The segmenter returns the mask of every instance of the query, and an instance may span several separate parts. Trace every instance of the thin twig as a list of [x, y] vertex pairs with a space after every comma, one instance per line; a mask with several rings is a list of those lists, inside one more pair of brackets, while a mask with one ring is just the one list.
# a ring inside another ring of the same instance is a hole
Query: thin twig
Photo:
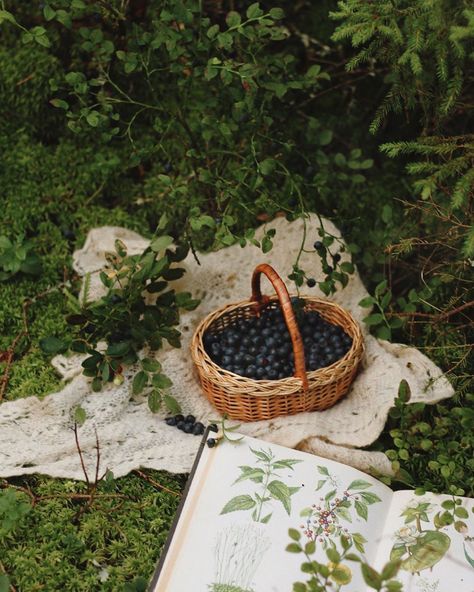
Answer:
[[74, 426], [74, 434], [75, 438], [76, 446], [80, 459], [81, 465], [85, 478], [88, 487], [90, 488], [91, 484], [90, 483], [89, 477], [86, 469], [82, 452], [82, 450], [79, 443], [78, 434], [77, 424], [75, 421]]
[[161, 489], [169, 493], [178, 497], [181, 497], [181, 493], [172, 490], [161, 484], [157, 482], [141, 471], [139, 470], [132, 471], [148, 482], [152, 485], [159, 489]]
[[[0, 404], [2, 401], [7, 388], [11, 369], [12, 364], [14, 356], [15, 349], [18, 343], [27, 333], [23, 330], [18, 334], [13, 341], [11, 345], [8, 349], [3, 355], [3, 357], [6, 363], [4, 371], [2, 378], [0, 382]], [[4, 361], [1, 357], [0, 361]]]
[[404, 312], [394, 313], [390, 316], [405, 317], [412, 317], [414, 316], [424, 318], [428, 318], [436, 322], [440, 322], [473, 306], [474, 305], [474, 301], [470, 301], [462, 305], [450, 310], [439, 313], [433, 313], [411, 312]]
[[16, 83], [16, 87], [18, 87], [24, 84], [34, 78], [35, 74], [33, 73], [30, 74], [21, 80]]

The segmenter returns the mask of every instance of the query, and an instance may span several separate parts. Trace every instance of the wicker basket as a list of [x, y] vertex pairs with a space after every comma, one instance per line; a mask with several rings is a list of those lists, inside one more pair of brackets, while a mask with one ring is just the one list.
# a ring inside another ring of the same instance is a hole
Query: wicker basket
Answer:
[[[300, 412], [326, 409], [334, 405], [347, 391], [357, 372], [364, 350], [362, 334], [359, 326], [349, 313], [333, 302], [311, 297], [303, 297], [305, 311], [316, 310], [327, 322], [341, 326], [352, 339], [352, 346], [345, 356], [329, 366], [306, 373], [303, 343], [292, 308], [289, 294], [282, 280], [271, 266], [263, 263], [255, 269], [252, 279], [252, 296], [250, 300], [224, 306], [204, 318], [196, 329], [191, 346], [192, 356], [204, 394], [220, 413], [241, 421], [254, 421], [270, 419], [278, 416], [295, 414]], [[238, 375], [219, 367], [210, 357], [204, 348], [203, 339], [205, 333], [219, 332], [237, 320], [258, 316], [263, 307], [276, 307], [280, 304], [292, 340], [295, 364], [295, 376], [276, 380], [257, 380]], [[260, 277], [263, 272], [272, 284], [277, 295], [273, 297], [262, 296], [260, 288]]]

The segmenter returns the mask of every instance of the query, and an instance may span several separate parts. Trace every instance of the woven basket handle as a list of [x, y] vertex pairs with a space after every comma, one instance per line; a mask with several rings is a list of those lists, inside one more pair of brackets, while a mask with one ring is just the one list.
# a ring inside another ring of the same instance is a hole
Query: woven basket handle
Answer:
[[257, 302], [259, 311], [269, 300], [268, 296], [262, 295], [260, 285], [260, 278], [262, 273], [269, 279], [278, 297], [286, 324], [292, 341], [295, 365], [295, 371], [294, 376], [302, 380], [303, 389], [307, 391], [308, 385], [308, 381], [306, 372], [303, 342], [299, 331], [288, 291], [282, 279], [270, 265], [266, 264], [260, 264], [255, 269], [252, 276], [252, 295], [251, 300]]

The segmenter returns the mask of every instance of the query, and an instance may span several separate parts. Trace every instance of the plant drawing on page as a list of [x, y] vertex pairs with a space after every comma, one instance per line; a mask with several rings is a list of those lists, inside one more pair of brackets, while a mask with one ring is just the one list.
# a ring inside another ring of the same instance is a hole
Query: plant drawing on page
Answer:
[[215, 563], [215, 575], [213, 583], [209, 585], [210, 592], [255, 592], [252, 582], [265, 554], [271, 546], [271, 539], [265, 533], [263, 529], [251, 523], [241, 525], [233, 524], [219, 532], [214, 549]]
[[357, 479], [351, 482], [346, 488], [340, 487], [338, 479], [331, 475], [326, 467], [318, 465], [317, 469], [321, 477], [317, 482], [316, 490], [324, 494], [319, 496], [319, 500], [314, 503], [309, 507], [303, 509], [300, 514], [307, 522], [300, 527], [308, 538], [321, 544], [324, 549], [337, 537], [344, 536], [350, 540], [359, 552], [363, 553], [366, 540], [360, 533], [350, 532], [349, 526], [352, 522], [354, 513], [367, 522], [369, 511], [369, 506], [382, 501], [379, 496], [366, 490], [372, 487], [371, 483], [362, 479]]
[[271, 450], [256, 450], [249, 448], [255, 458], [254, 466], [244, 465], [239, 467], [240, 474], [233, 484], [249, 481], [258, 485], [253, 492], [236, 496], [229, 500], [222, 509], [221, 514], [225, 514], [237, 511], [251, 511], [252, 519], [256, 522], [267, 523], [271, 518], [273, 513], [270, 508], [273, 499], [281, 503], [289, 516], [291, 512], [291, 498], [301, 487], [290, 487], [282, 481], [280, 473], [283, 470], [293, 470], [293, 465], [302, 461], [293, 459], [277, 459]]
[[389, 558], [401, 560], [401, 568], [412, 573], [418, 573], [424, 570], [430, 569], [444, 558], [450, 549], [453, 537], [463, 537], [463, 543], [464, 557], [470, 567], [474, 568], [474, 560], [469, 551], [469, 547], [472, 543], [473, 537], [469, 535], [469, 527], [467, 521], [470, 512], [462, 505], [462, 499], [454, 497], [443, 501], [439, 505], [422, 499], [418, 500], [413, 499], [399, 515], [404, 518], [405, 526], [398, 529], [394, 535], [394, 544]]

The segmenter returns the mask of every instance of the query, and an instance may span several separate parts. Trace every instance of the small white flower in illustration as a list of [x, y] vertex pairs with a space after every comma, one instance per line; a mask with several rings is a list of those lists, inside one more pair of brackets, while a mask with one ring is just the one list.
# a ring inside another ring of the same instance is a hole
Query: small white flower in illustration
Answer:
[[420, 534], [414, 526], [406, 526], [401, 528], [395, 532], [395, 545], [412, 545], [416, 543], [417, 539], [420, 535]]

